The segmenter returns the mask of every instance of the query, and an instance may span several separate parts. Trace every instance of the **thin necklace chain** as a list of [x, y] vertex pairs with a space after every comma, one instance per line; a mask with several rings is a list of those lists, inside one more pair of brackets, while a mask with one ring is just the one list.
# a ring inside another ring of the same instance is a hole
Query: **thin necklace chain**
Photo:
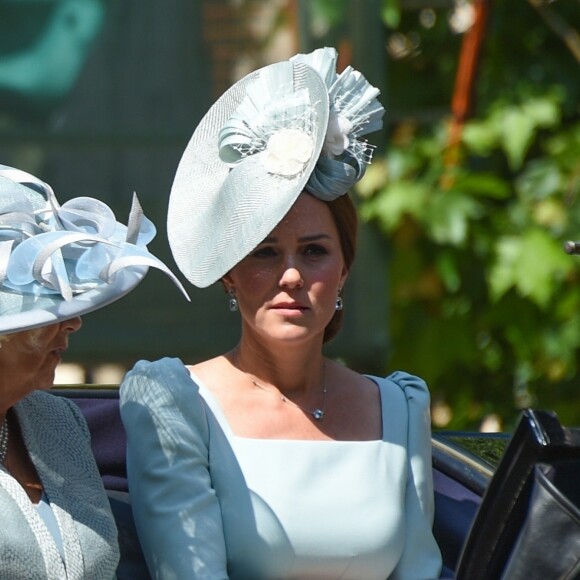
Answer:
[[237, 355], [234, 359], [238, 368], [247, 376], [254, 386], [263, 391], [272, 395], [279, 397], [282, 402], [293, 405], [312, 416], [317, 421], [324, 420], [325, 412], [327, 388], [326, 383], [326, 361], [323, 368], [322, 395], [322, 404], [320, 407], [313, 410], [306, 408], [290, 399], [280, 392], [276, 392], [263, 386], [256, 381], [255, 378], [245, 371], [241, 369]]
[[4, 463], [7, 454], [8, 448], [8, 441], [9, 437], [8, 422], [5, 417], [0, 427], [0, 463]]

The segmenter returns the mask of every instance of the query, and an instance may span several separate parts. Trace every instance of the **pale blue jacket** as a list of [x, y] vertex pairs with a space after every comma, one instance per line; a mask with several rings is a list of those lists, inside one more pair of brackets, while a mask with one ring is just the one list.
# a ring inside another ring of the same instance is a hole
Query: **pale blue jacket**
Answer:
[[335, 580], [426, 580], [440, 577], [441, 556], [431, 529], [434, 514], [428, 389], [421, 379], [400, 371], [387, 378], [371, 377], [380, 390], [383, 424], [383, 437], [374, 441], [324, 441], [245, 438], [235, 435], [212, 392], [177, 359], [165, 359], [152, 363], [140, 361], [126, 377], [121, 388], [121, 412], [128, 438], [128, 471], [133, 511], [143, 549], [152, 577], [165, 580], [273, 580]]

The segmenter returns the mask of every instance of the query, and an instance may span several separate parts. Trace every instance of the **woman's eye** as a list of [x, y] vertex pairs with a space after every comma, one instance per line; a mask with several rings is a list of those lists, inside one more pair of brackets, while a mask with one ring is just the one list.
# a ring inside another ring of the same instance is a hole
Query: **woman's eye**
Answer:
[[274, 248], [266, 246], [267, 247], [262, 247], [255, 250], [252, 254], [252, 256], [258, 258], [262, 258], [271, 257], [275, 255], [275, 251]]
[[328, 253], [327, 249], [323, 246], [316, 244], [309, 244], [305, 249], [305, 254], [311, 256], [317, 256], [324, 255]]

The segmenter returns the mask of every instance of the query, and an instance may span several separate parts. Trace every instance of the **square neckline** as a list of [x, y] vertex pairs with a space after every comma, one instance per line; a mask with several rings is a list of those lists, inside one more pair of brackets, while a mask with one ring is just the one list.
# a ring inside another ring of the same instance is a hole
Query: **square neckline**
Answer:
[[227, 433], [228, 437], [239, 441], [262, 442], [274, 442], [278, 443], [283, 442], [313, 444], [373, 444], [385, 442], [385, 416], [386, 412], [381, 382], [375, 377], [371, 375], [363, 375], [375, 383], [378, 390], [381, 409], [381, 435], [380, 439], [362, 440], [316, 439], [284, 438], [274, 438], [246, 437], [235, 433], [218, 399], [194, 371], [191, 366], [185, 366], [190, 378], [194, 384], [198, 387], [199, 393], [202, 398], [212, 411], [222, 429]]

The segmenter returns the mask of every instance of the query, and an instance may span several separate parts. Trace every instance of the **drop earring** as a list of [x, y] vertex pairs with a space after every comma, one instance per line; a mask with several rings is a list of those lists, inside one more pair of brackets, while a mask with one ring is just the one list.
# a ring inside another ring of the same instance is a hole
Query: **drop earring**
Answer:
[[235, 312], [239, 310], [238, 302], [235, 295], [235, 290], [231, 287], [228, 291], [229, 296], [228, 305], [229, 309], [231, 312]]
[[338, 295], [336, 300], [335, 309], [337, 311], [341, 311], [343, 308], [343, 300], [341, 296], [340, 295], [341, 290], [339, 287], [338, 291]]

